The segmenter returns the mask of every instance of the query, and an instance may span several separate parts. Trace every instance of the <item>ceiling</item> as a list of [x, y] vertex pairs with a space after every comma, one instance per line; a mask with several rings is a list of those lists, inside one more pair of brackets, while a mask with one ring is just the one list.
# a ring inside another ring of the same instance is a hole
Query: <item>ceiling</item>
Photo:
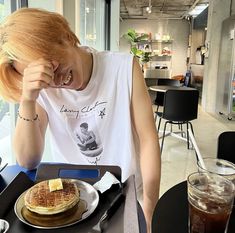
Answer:
[[[161, 19], [159, 18], [176, 19], [185, 18], [188, 14], [189, 11], [196, 5], [205, 3], [209, 3], [209, 0], [120, 0], [120, 16], [121, 20], [130, 19]], [[147, 12], [145, 8], [152, 4], [151, 13]]]

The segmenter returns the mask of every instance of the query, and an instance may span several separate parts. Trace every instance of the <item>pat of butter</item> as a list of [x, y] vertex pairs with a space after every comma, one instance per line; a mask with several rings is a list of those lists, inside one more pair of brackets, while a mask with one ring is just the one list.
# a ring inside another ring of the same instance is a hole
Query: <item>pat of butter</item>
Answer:
[[63, 189], [63, 187], [62, 180], [59, 178], [55, 179], [53, 179], [49, 180], [49, 188], [50, 192]]

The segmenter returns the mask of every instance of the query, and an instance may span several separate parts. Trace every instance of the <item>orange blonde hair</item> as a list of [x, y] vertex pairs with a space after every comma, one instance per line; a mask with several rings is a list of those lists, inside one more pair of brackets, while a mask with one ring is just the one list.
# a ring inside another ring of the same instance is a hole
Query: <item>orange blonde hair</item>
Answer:
[[3, 21], [0, 27], [0, 95], [6, 100], [19, 102], [22, 91], [22, 77], [16, 72], [12, 66], [12, 61], [15, 60], [19, 62], [29, 63], [36, 59], [43, 58], [50, 60], [56, 60], [60, 62], [64, 60], [63, 59], [67, 46], [76, 46], [81, 43], [70, 28], [68, 23], [64, 17], [60, 14], [40, 9], [32, 8], [21, 8], [10, 15]]

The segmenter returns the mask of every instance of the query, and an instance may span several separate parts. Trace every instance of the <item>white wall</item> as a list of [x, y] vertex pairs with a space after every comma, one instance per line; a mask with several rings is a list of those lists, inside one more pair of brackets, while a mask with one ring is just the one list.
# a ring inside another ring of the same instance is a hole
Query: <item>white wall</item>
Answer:
[[[187, 53], [188, 41], [190, 26], [186, 20], [124, 20], [120, 22], [120, 36], [127, 32], [128, 29], [131, 28], [135, 29], [137, 32], [152, 33], [152, 37], [154, 38], [155, 33], [159, 33], [163, 35], [165, 34], [169, 34], [173, 40], [173, 44], [172, 67], [172, 76], [181, 74], [185, 74], [187, 69], [186, 62]], [[129, 44], [124, 38], [120, 38], [120, 51], [129, 52], [130, 48]]]

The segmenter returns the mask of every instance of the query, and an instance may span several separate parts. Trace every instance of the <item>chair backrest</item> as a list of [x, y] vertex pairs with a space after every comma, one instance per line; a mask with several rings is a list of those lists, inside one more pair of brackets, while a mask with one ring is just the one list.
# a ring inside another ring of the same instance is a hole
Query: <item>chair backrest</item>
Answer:
[[226, 131], [222, 133], [221, 133], [218, 138], [218, 141], [217, 146], [218, 144], [217, 151], [217, 157], [221, 159], [227, 160], [233, 163], [235, 163], [235, 156], [234, 152], [235, 144], [235, 131]]
[[161, 85], [174, 86], [180, 86], [180, 81], [179, 80], [171, 79], [158, 79], [157, 84], [157, 85]]
[[[158, 79], [157, 84], [158, 85], [174, 86], [179, 86], [181, 85], [179, 80], [171, 79]], [[156, 105], [163, 106], [164, 98], [164, 92], [157, 92], [156, 94], [155, 103]]]
[[164, 103], [163, 118], [167, 120], [182, 122], [183, 121], [190, 121], [197, 118], [198, 108], [198, 102], [199, 94], [198, 90], [194, 89], [196, 90], [170, 90], [166, 91], [164, 101]]

